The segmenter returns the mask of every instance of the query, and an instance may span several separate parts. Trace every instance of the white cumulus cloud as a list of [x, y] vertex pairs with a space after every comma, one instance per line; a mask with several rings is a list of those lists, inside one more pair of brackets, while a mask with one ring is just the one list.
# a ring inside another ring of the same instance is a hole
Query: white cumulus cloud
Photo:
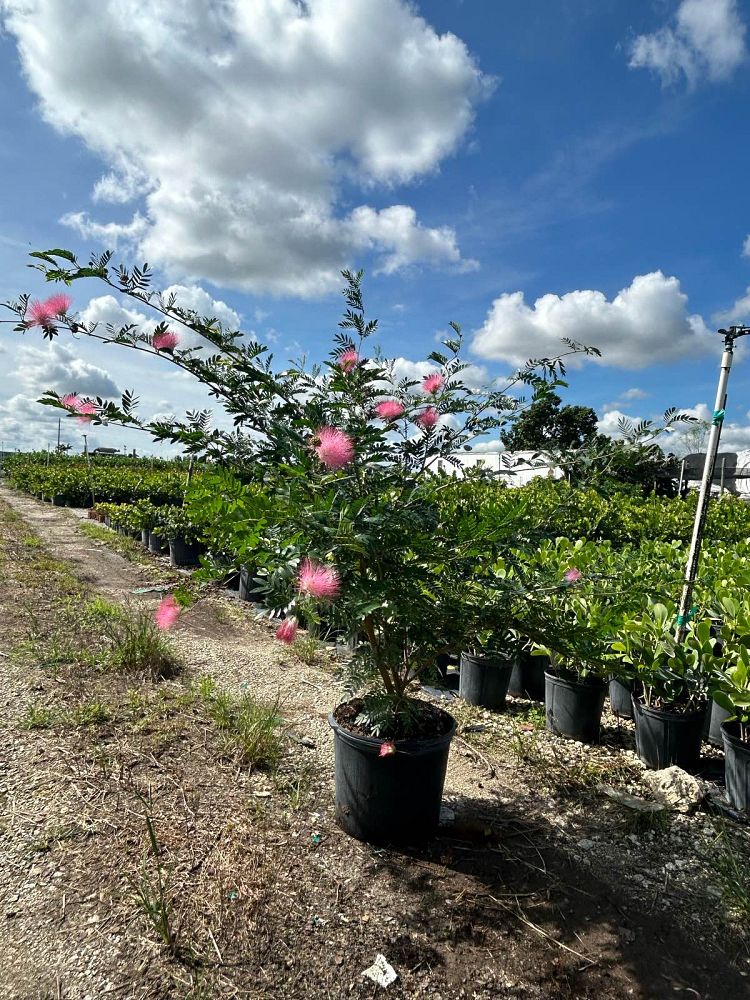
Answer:
[[[350, 193], [406, 183], [436, 170], [443, 158], [455, 151], [471, 126], [476, 105], [492, 88], [463, 42], [451, 33], [438, 34], [406, 0], [227, 0], [164, 0], [152, 5], [112, 0], [76, 0], [75, 31], [70, 31], [70, 5], [64, 0], [0, 0], [6, 30], [16, 38], [23, 69], [45, 119], [62, 133], [79, 136], [108, 166], [92, 193], [97, 203], [138, 201], [130, 223], [90, 217], [82, 207], [64, 217], [81, 234], [107, 242], [129, 241], [149, 260], [164, 266], [181, 281], [209, 280], [218, 285], [251, 291], [313, 296], [337, 286], [339, 269], [370, 250], [386, 273], [417, 263], [465, 268], [453, 229], [423, 225], [408, 205], [357, 206]], [[353, 210], [340, 205], [343, 183]], [[66, 38], [64, 59], [60, 57], [59, 38]]]
[[[505, 293], [493, 302], [483, 326], [474, 333], [472, 348], [481, 357], [521, 364], [530, 357], [553, 356], [565, 351], [561, 338], [567, 338], [600, 349], [603, 357], [590, 360], [631, 370], [707, 353], [714, 348], [706, 326], [701, 316], [688, 314], [686, 294], [681, 291], [679, 280], [657, 271], [635, 277], [630, 286], [622, 290], [610, 301], [601, 291], [579, 290], [562, 295], [546, 294], [528, 306], [522, 292]], [[580, 366], [585, 359], [571, 358], [571, 364]]]
[[630, 66], [634, 68], [649, 68], [659, 73], [665, 83], [674, 82], [683, 74], [691, 87], [704, 80], [717, 81], [726, 80], [743, 62], [746, 54], [745, 43], [746, 27], [742, 20], [736, 0], [682, 0], [671, 23], [662, 27], [653, 33], [638, 36], [633, 43], [630, 52]]

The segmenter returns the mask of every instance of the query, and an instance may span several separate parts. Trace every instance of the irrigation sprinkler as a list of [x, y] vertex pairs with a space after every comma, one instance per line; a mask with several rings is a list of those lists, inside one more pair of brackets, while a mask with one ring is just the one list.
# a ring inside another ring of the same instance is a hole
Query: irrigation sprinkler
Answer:
[[683, 642], [692, 613], [692, 597], [703, 538], [704, 529], [719, 443], [726, 409], [728, 380], [732, 364], [735, 340], [750, 334], [750, 326], [733, 326], [728, 329], [719, 329], [718, 334], [724, 337], [724, 351], [722, 357], [715, 404], [711, 425], [699, 495], [677, 619], [676, 639], [679, 643]]

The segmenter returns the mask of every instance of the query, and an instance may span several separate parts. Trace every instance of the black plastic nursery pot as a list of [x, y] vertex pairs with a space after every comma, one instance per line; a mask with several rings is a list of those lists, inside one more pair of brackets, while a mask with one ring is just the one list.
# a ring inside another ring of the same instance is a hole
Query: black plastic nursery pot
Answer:
[[52, 500], [52, 505], [60, 507], [66, 506], [66, 501], [64, 495], [53, 495]]
[[530, 652], [524, 650], [519, 652], [514, 656], [508, 691], [512, 696], [537, 701], [544, 701], [545, 695], [545, 672], [549, 666], [549, 659], [545, 656], [532, 656]]
[[147, 549], [149, 545], [149, 529], [142, 529], [140, 534], [141, 540], [142, 545]]
[[356, 734], [337, 721], [333, 712], [328, 719], [334, 733], [335, 765], [335, 812], [337, 821], [344, 831], [355, 838], [369, 843], [411, 845], [423, 843], [435, 835], [439, 824], [440, 810], [450, 744], [456, 730], [456, 722], [448, 713], [436, 708], [443, 718], [443, 734], [432, 738], [394, 741], [395, 752], [380, 756], [385, 740]]
[[201, 545], [197, 542], [188, 542], [182, 537], [176, 537], [169, 540], [170, 563], [174, 567], [179, 567], [188, 568], [195, 567], [200, 565], [200, 559]]
[[168, 543], [165, 538], [156, 532], [152, 530], [149, 533], [148, 547], [150, 552], [157, 555], [162, 555], [168, 552]]
[[706, 712], [703, 733], [703, 739], [711, 745], [720, 748], [724, 746], [722, 727], [731, 713], [712, 700]]
[[460, 658], [459, 696], [470, 704], [493, 710], [502, 710], [505, 706], [513, 664], [513, 658], [501, 654], [477, 655], [462, 651]]
[[257, 602], [261, 600], [262, 595], [255, 589], [254, 578], [250, 570], [247, 566], [241, 566], [239, 578], [239, 596], [240, 600], [252, 602]]
[[633, 681], [625, 681], [612, 677], [609, 681], [608, 693], [612, 712], [619, 717], [627, 719], [633, 719], [633, 714], [632, 697], [634, 686]]
[[750, 811], [750, 743], [742, 740], [740, 726], [738, 722], [725, 722], [721, 727], [725, 757], [725, 784], [728, 797], [733, 807], [742, 811]]
[[588, 743], [595, 743], [599, 742], [601, 718], [606, 691], [606, 683], [600, 678], [593, 678], [582, 681], [565, 679], [547, 671], [545, 675], [545, 699], [546, 729], [556, 735]]
[[640, 759], [647, 767], [657, 770], [676, 765], [686, 770], [696, 770], [700, 759], [700, 751], [706, 708], [688, 713], [677, 713], [648, 707], [633, 695], [632, 703], [634, 710], [636, 750]]

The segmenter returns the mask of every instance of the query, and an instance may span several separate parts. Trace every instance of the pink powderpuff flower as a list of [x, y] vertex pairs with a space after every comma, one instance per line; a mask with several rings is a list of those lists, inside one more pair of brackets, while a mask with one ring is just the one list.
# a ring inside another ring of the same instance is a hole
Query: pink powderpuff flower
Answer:
[[396, 754], [396, 748], [395, 743], [387, 741], [381, 744], [378, 756], [381, 758], [389, 756]]
[[375, 414], [380, 418], [386, 421], [396, 420], [404, 414], [406, 408], [399, 401], [393, 400], [387, 400], [378, 404], [375, 408]]
[[167, 332], [158, 333], [153, 336], [152, 341], [153, 347], [158, 351], [172, 352], [179, 342], [180, 338], [179, 333], [172, 331], [165, 331]]
[[43, 328], [48, 329], [53, 327], [56, 314], [49, 304], [49, 299], [43, 302], [39, 301], [32, 302], [29, 306], [25, 322], [28, 327], [39, 326]]
[[300, 593], [322, 600], [334, 601], [340, 594], [340, 578], [337, 570], [333, 567], [327, 566], [309, 559], [304, 559], [300, 566], [298, 576], [298, 588]]
[[298, 629], [298, 623], [295, 617], [284, 619], [276, 630], [275, 637], [282, 642], [289, 645], [295, 641]]
[[73, 393], [74, 394], [67, 394], [61, 397], [60, 398], [60, 403], [67, 409], [77, 412], [81, 402], [77, 394]]
[[440, 373], [435, 373], [425, 377], [422, 384], [423, 390], [429, 394], [433, 394], [437, 393], [444, 383], [444, 378]]
[[65, 316], [70, 308], [72, 301], [71, 297], [64, 293], [57, 293], [46, 300], [45, 304], [54, 316]]
[[351, 372], [357, 365], [360, 359], [357, 350], [350, 348], [346, 350], [338, 357], [337, 362], [338, 366], [346, 373]]
[[416, 423], [426, 430], [432, 429], [436, 424], [439, 418], [439, 413], [437, 409], [433, 407], [429, 407], [414, 418], [414, 422]]
[[578, 582], [582, 578], [582, 574], [580, 570], [576, 568], [570, 568], [565, 572], [564, 577], [564, 581], [567, 583], [574, 583]]
[[182, 610], [180, 605], [177, 601], [171, 594], [163, 598], [155, 614], [154, 619], [157, 627], [162, 630], [168, 630], [174, 625]]
[[322, 463], [327, 469], [336, 470], [343, 468], [353, 459], [355, 452], [353, 440], [345, 432], [333, 427], [324, 427], [315, 432], [314, 450]]
[[92, 402], [79, 401], [75, 407], [75, 410], [78, 415], [78, 424], [89, 424], [93, 416], [97, 415], [98, 411], [96, 405]]

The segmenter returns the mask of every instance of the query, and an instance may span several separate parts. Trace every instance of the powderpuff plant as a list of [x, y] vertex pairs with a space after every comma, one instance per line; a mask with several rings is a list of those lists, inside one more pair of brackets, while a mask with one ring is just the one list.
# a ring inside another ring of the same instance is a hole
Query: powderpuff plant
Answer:
[[440, 373], [435, 373], [425, 377], [422, 384], [422, 387], [425, 392], [429, 394], [436, 394], [444, 384], [444, 378]]
[[401, 417], [405, 411], [403, 404], [395, 400], [386, 400], [376, 405], [375, 410], [376, 416], [385, 421], [392, 421]]
[[56, 316], [63, 317], [67, 314], [72, 304], [72, 298], [64, 293], [58, 293], [51, 296], [47, 299], [45, 304], [50, 311]]
[[58, 293], [42, 301], [33, 301], [29, 306], [25, 318], [26, 326], [30, 328], [37, 326], [47, 329], [53, 328], [56, 319], [66, 315], [72, 303], [71, 297], [63, 293]]
[[327, 566], [310, 559], [305, 559], [300, 565], [297, 584], [300, 594], [322, 600], [333, 601], [340, 595], [340, 578], [337, 570], [333, 567]]
[[290, 645], [295, 641], [298, 630], [298, 623], [296, 617], [292, 617], [284, 620], [276, 630], [275, 637], [285, 644]]
[[359, 362], [359, 356], [357, 351], [353, 347], [346, 350], [338, 357], [337, 362], [338, 366], [346, 373], [352, 372]]
[[316, 432], [313, 446], [315, 452], [323, 465], [327, 468], [334, 471], [343, 468], [353, 459], [355, 452], [353, 440], [345, 432], [333, 427], [323, 427]]
[[156, 350], [168, 353], [172, 353], [174, 349], [178, 344], [180, 339], [179, 334], [173, 331], [166, 331], [154, 335], [152, 339], [153, 346]]
[[436, 408], [432, 407], [429, 407], [414, 418], [414, 422], [426, 430], [434, 428], [439, 418], [439, 414]]

